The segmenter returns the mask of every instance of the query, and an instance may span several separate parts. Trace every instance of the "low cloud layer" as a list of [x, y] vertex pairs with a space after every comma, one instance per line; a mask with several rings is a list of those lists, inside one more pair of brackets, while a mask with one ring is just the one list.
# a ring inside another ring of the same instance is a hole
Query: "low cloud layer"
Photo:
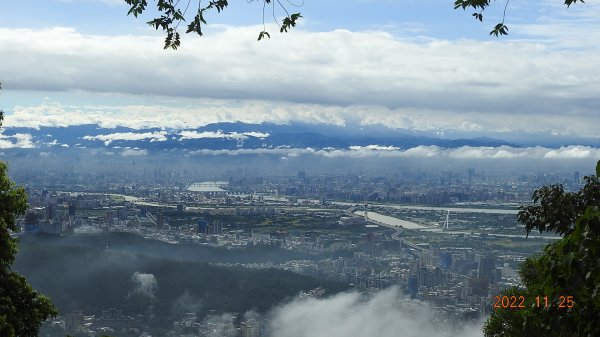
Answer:
[[180, 132], [181, 140], [194, 139], [228, 139], [243, 140], [248, 139], [248, 137], [260, 138], [263, 139], [269, 137], [269, 133], [251, 132], [245, 132], [241, 133], [235, 132], [224, 133], [221, 129], [216, 132], [210, 131], [199, 132], [195, 131], [186, 130]]
[[[390, 108], [382, 106], [355, 105], [345, 106], [324, 105], [309, 103], [296, 103], [250, 100], [233, 101], [220, 99], [190, 99], [182, 98], [177, 100], [184, 106], [166, 105], [158, 101], [147, 105], [96, 105], [76, 106], [50, 102], [33, 105], [18, 105], [7, 111], [5, 126], [38, 128], [43, 126], [60, 127], [88, 124], [96, 124], [104, 128], [113, 128], [119, 126], [136, 129], [149, 128], [163, 128], [184, 130], [202, 127], [210, 123], [229, 122], [288, 124], [298, 122], [315, 124], [346, 125], [384, 125], [389, 128], [439, 132], [440, 136], [446, 131], [451, 130], [465, 134], [476, 132], [514, 132], [539, 133], [549, 135], [566, 135], [600, 137], [598, 129], [593, 127], [596, 123], [600, 123], [597, 116], [546, 115], [542, 112], [524, 114], [515, 112], [499, 113], [481, 113], [441, 109], [437, 110], [417, 108]], [[196, 135], [191, 133], [182, 135], [188, 137], [207, 137], [211, 134]], [[261, 138], [267, 135], [249, 133], [246, 135]]]
[[447, 149], [436, 146], [419, 146], [403, 150], [392, 146], [368, 145], [370, 146], [352, 146], [348, 149], [323, 149], [319, 150], [310, 148], [273, 148], [222, 150], [214, 150], [204, 149], [190, 152], [191, 155], [250, 155], [267, 154], [294, 157], [302, 155], [316, 155], [333, 158], [338, 157], [363, 158], [371, 157], [424, 158], [478, 159], [508, 160], [513, 159], [545, 159], [549, 160], [568, 159], [589, 159], [600, 158], [600, 149], [586, 146], [569, 146], [556, 149], [541, 147], [533, 147], [517, 148], [505, 146], [495, 147], [477, 147], [465, 146], [454, 149]]
[[83, 137], [83, 139], [88, 140], [98, 140], [103, 141], [105, 145], [109, 145], [112, 142], [118, 140], [144, 140], [149, 139], [151, 142], [156, 141], [165, 141], [167, 140], [165, 131], [161, 131], [159, 132], [155, 132], [135, 133], [131, 132], [106, 134], [93, 136], [88, 135]]
[[144, 296], [150, 298], [154, 298], [157, 287], [157, 280], [153, 274], [136, 272], [132, 275], [131, 280], [134, 286], [133, 293]]
[[14, 135], [10, 136], [6, 136], [0, 133], [0, 149], [17, 148], [32, 148], [36, 146], [32, 141], [32, 136], [29, 134], [18, 133]]
[[148, 151], [145, 149], [126, 149], [121, 152], [121, 156], [124, 157], [131, 157], [146, 156], [148, 155]]
[[386, 290], [378, 292], [369, 299], [358, 293], [343, 293], [326, 299], [298, 299], [275, 310], [269, 327], [269, 336], [274, 337], [345, 337], [349, 336], [358, 337], [427, 337], [431, 336], [448, 337], [452, 336], [471, 337], [482, 337], [481, 322], [473, 325], [456, 326], [449, 323], [435, 323], [434, 316], [431, 309], [425, 304], [406, 300], [396, 286]]

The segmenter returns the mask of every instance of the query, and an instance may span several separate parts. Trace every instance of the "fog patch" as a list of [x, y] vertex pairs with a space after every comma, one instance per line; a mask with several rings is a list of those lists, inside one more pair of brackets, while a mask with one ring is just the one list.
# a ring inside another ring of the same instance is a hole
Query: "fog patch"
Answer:
[[460, 325], [434, 319], [433, 309], [424, 303], [407, 300], [401, 293], [398, 287], [392, 287], [369, 296], [356, 292], [338, 294], [329, 298], [319, 299], [315, 298], [297, 299], [272, 311], [270, 322], [267, 328], [268, 336], [273, 337], [344, 337], [348, 336], [359, 337], [426, 337], [430, 336], [447, 337], [451, 336], [472, 337], [482, 337], [482, 322]]
[[146, 297], [151, 298], [155, 298], [155, 292], [157, 288], [157, 282], [156, 278], [153, 274], [136, 272], [132, 275], [131, 280], [134, 285], [133, 293]]
[[201, 310], [202, 305], [201, 300], [193, 297], [187, 289], [174, 301], [172, 310], [175, 316], [181, 316], [187, 313], [196, 313]]
[[148, 151], [145, 149], [142, 150], [138, 149], [127, 149], [121, 152], [121, 154], [122, 157], [129, 157], [144, 156], [148, 155]]

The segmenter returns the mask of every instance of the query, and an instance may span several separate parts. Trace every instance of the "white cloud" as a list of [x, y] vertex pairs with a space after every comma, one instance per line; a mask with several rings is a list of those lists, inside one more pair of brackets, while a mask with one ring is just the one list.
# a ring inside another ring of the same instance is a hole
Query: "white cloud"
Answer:
[[468, 337], [483, 336], [481, 322], [474, 325], [454, 326], [449, 323], [435, 323], [432, 309], [422, 302], [414, 302], [404, 299], [397, 287], [393, 287], [382, 291], [369, 298], [356, 292], [339, 294], [325, 299], [316, 299], [296, 300], [275, 310], [271, 319], [269, 336], [280, 337], [343, 337], [347, 336], [360, 337], [424, 337], [433, 336], [446, 337], [455, 336]]
[[10, 141], [4, 139], [0, 139], [0, 148], [4, 149], [6, 148], [10, 148], [14, 147], [14, 144]]
[[581, 147], [571, 146], [569, 147], [562, 147], [558, 149], [549, 151], [544, 154], [544, 158], [555, 159], [569, 159], [592, 158], [600, 158], [600, 152], [596, 149], [591, 148], [587, 147]]
[[[600, 53], [594, 39], [581, 40], [585, 48], [560, 49], [551, 44], [532, 41], [412, 40], [377, 31], [354, 32], [343, 30], [315, 33], [298, 30], [257, 44], [255, 35], [262, 27], [225, 27], [200, 39], [186, 39], [181, 49], [175, 52], [162, 50], [162, 36], [109, 36], [85, 35], [71, 28], [31, 29], [0, 29], [0, 54], [5, 56], [0, 66], [6, 90], [79, 90], [89, 92], [155, 95], [187, 97], [192, 104], [163, 104], [125, 105], [114, 107], [71, 107], [75, 120], [111, 124], [162, 126], [161, 122], [184, 129], [211, 122], [234, 121], [287, 123], [292, 120], [341, 125], [354, 122], [420, 130], [454, 129], [467, 132], [509, 130], [588, 136], [600, 136], [598, 128], [600, 103], [595, 97], [600, 90], [600, 72], [591, 71], [600, 61]], [[37, 107], [16, 106], [7, 117], [7, 125], [45, 124], [61, 125], [74, 122], [59, 114], [65, 107], [48, 103]], [[130, 58], [131, 54], [140, 55], [144, 60]], [[39, 109], [32, 117], [26, 113]]]
[[156, 141], [166, 141], [166, 131], [161, 131], [157, 132], [153, 132], [137, 133], [131, 132], [106, 134], [93, 136], [87, 135], [82, 138], [88, 140], [102, 140], [107, 147], [111, 142], [118, 140], [125, 140], [129, 141], [149, 139], [151, 142]]
[[0, 148], [34, 148], [35, 146], [32, 140], [32, 136], [29, 134], [18, 133], [11, 136], [7, 136], [0, 133]]
[[251, 131], [253, 132], [245, 132], [241, 134], [248, 137], [251, 137], [263, 139], [269, 137], [270, 135], [269, 133], [265, 133], [257, 132]]
[[405, 150], [404, 154], [409, 157], [418, 157], [416, 158], [425, 157], [433, 157], [438, 156], [441, 150], [439, 147], [435, 146], [417, 146], [419, 147], [415, 147]]
[[156, 278], [153, 274], [147, 273], [141, 273], [136, 271], [132, 276], [131, 280], [134, 285], [133, 293], [141, 295], [150, 298], [154, 298], [154, 294], [157, 288], [157, 282]]
[[181, 131], [179, 135], [181, 136], [180, 140], [195, 139], [214, 138], [244, 140], [249, 138], [247, 137], [251, 137], [263, 139], [271, 136], [267, 133], [253, 132], [247, 132], [239, 133], [237, 132], [225, 133], [221, 130], [215, 131], [217, 132], [209, 131], [199, 132], [191, 130], [185, 130]]
[[[87, 124], [97, 124], [105, 128], [112, 128], [122, 126], [136, 129], [156, 127], [178, 129], [187, 129], [201, 127], [211, 123], [226, 122], [263, 123], [286, 124], [296, 122], [319, 124], [345, 125], [350, 124], [373, 125], [380, 124], [392, 128], [401, 128], [413, 130], [436, 131], [442, 136], [445, 131], [452, 130], [460, 132], [478, 131], [497, 132], [517, 132], [600, 137], [599, 129], [594, 127], [599, 122], [596, 116], [575, 116], [568, 115], [546, 116], [542, 114], [485, 114], [458, 112], [447, 110], [428, 110], [408, 108], [391, 109], [383, 106], [367, 106], [363, 105], [339, 106], [247, 100], [234, 101], [209, 99], [183, 99], [179, 99], [185, 106], [177, 107], [158, 105], [73, 106], [54, 103], [46, 103], [30, 106], [16, 106], [13, 111], [8, 112], [5, 121], [6, 127], [29, 127], [52, 126], [56, 127]], [[182, 134], [189, 138], [198, 137], [209, 137], [214, 134], [206, 133], [197, 134], [189, 130]], [[249, 132], [245, 136], [267, 138], [268, 134]], [[478, 129], [465, 127], [465, 122], [479, 125]], [[214, 137], [222, 137], [216, 133]]]
[[296, 157], [303, 155], [315, 155], [332, 158], [339, 157], [359, 158], [370, 157], [427, 158], [475, 159], [506, 160], [522, 158], [527, 159], [545, 159], [549, 160], [562, 159], [595, 159], [600, 158], [600, 149], [586, 146], [569, 146], [556, 149], [541, 147], [532, 147], [518, 148], [505, 146], [495, 147], [476, 147], [466, 146], [447, 149], [436, 146], [419, 146], [407, 149], [400, 149], [374, 145], [368, 146], [352, 146], [348, 149], [327, 149], [317, 150], [310, 148], [263, 148], [257, 149], [215, 150], [203, 149], [189, 152], [190, 155], [255, 155], [260, 154]]
[[[121, 156], [126, 157], [145, 156], [149, 155], [148, 154], [148, 151], [144, 149], [145, 150], [131, 149], [126, 149], [121, 152]], [[111, 153], [112, 152], [107, 152], [107, 154]]]
[[391, 146], [371, 145], [367, 145], [369, 146], [349, 146], [350, 150], [359, 151], [369, 150], [376, 151], [392, 151], [399, 150], [399, 148], [397, 147]]
[[[271, 155], [281, 155], [293, 157], [296, 157], [303, 154], [320, 154], [321, 151], [316, 151], [310, 148], [303, 149], [293, 148], [269, 148], [247, 149], [243, 149], [229, 150], [225, 149], [217, 150], [202, 149], [188, 152], [191, 155], [231, 155], [235, 156], [240, 155], [258, 155], [262, 154]], [[322, 151], [325, 152], [330, 152], [328, 151]]]

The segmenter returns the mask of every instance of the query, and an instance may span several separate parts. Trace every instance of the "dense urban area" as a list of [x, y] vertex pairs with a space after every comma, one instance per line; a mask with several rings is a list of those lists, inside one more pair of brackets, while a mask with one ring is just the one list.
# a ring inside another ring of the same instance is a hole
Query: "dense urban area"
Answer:
[[[279, 258], [212, 260], [214, 266], [250, 269], [279, 269], [342, 285], [341, 289], [362, 291], [366, 294], [393, 286], [398, 286], [405, 295], [406, 306], [421, 300], [435, 307], [436, 320], [457, 322], [480, 319], [489, 314], [494, 296], [504, 288], [519, 284], [517, 273], [519, 263], [554, 238], [533, 233], [526, 238], [523, 227], [516, 220], [517, 208], [528, 201], [533, 190], [543, 184], [558, 182], [574, 190], [581, 186], [580, 172], [510, 177], [488, 176], [474, 169], [463, 172], [428, 177], [420, 176], [310, 175], [302, 170], [294, 176], [274, 177], [248, 177], [228, 170], [229, 181], [186, 182], [171, 172], [154, 171], [151, 175], [153, 182], [144, 184], [109, 183], [101, 179], [95, 185], [81, 178], [76, 181], [58, 181], [51, 186], [26, 184], [30, 208], [18, 221], [22, 241], [30, 237], [63, 237], [84, 238], [101, 236], [105, 251], [116, 249], [111, 241], [130, 234], [175, 248], [211, 247], [229, 251], [244, 251], [261, 248], [290, 254], [275, 254]], [[66, 333], [76, 336], [153, 336], [152, 296], [157, 284], [154, 275], [136, 272], [131, 278], [132, 285], [139, 283], [138, 295], [147, 295], [149, 308], [131, 313], [120, 307], [70, 307], [55, 318], [44, 323], [40, 336], [62, 336]], [[170, 337], [211, 336], [261, 336], [266, 326], [266, 316], [204, 308], [202, 312], [195, 311], [170, 313], [168, 326], [160, 331]], [[327, 297], [327, 290], [318, 286], [296, 292], [296, 298]], [[150, 281], [150, 287], [142, 288], [144, 281]]]

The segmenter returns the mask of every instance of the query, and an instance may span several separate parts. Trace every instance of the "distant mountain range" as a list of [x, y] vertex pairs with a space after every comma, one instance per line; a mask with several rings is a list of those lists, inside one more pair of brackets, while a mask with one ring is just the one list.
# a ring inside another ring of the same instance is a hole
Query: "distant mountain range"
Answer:
[[100, 148], [123, 148], [144, 149], [150, 151], [178, 149], [193, 150], [205, 149], [210, 150], [259, 149], [288, 148], [310, 148], [316, 150], [348, 149], [354, 147], [371, 147], [377, 149], [406, 149], [418, 146], [438, 146], [442, 148], [457, 148], [465, 146], [482, 147], [492, 147], [505, 146], [518, 147], [519, 145], [499, 139], [485, 137], [469, 138], [449, 138], [439, 137], [429, 133], [387, 128], [383, 126], [344, 126], [304, 124], [279, 125], [275, 124], [215, 123], [200, 128], [179, 130], [158, 128], [134, 129], [124, 127], [104, 128], [97, 125], [80, 125], [64, 127], [16, 128], [5, 128], [2, 138], [6, 141], [12, 141], [16, 146], [18, 137], [30, 139], [30, 147], [43, 148], [61, 147]]

